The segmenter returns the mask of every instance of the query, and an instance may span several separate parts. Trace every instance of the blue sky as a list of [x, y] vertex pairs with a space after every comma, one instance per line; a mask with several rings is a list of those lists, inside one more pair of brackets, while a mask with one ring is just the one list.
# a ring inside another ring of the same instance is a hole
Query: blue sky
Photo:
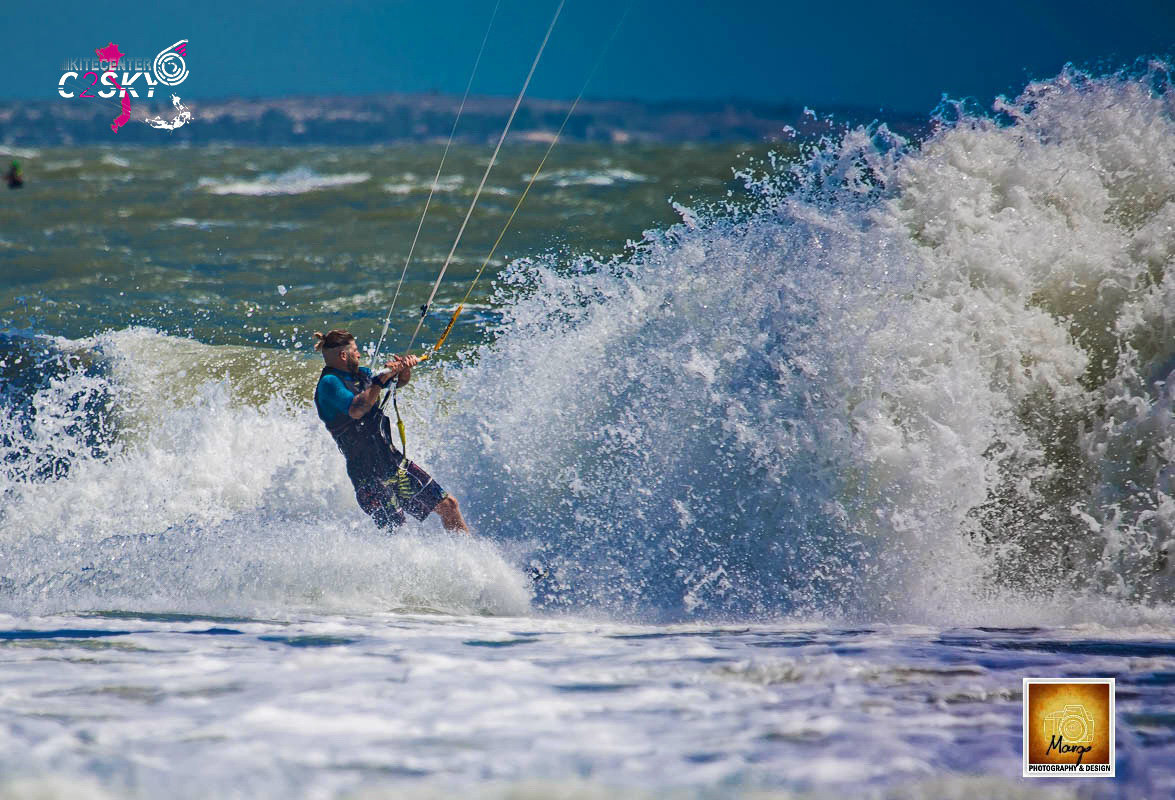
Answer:
[[[628, 16], [588, 92], [589, 96], [648, 100], [729, 98], [808, 104], [818, 109], [841, 105], [922, 113], [932, 109], [942, 94], [975, 97], [986, 105], [996, 94], [1017, 92], [1029, 78], [1054, 76], [1067, 61], [1120, 64], [1148, 54], [1175, 52], [1175, 0], [975, 0], [967, 4], [913, 0], [842, 0], [831, 2], [759, 2], [755, 0], [569, 0], [529, 93], [536, 97], [574, 97], [618, 18], [630, 7]], [[149, 58], [178, 39], [187, 38], [189, 76], [179, 93], [189, 98], [396, 91], [462, 91], [495, 0], [336, 0], [332, 2], [229, 2], [116, 4], [55, 0], [4, 10], [9, 79], [0, 86], [2, 98], [54, 98], [63, 59], [93, 55], [94, 49], [114, 40], [127, 55]], [[503, 0], [474, 92], [512, 96], [517, 90], [558, 0]]]

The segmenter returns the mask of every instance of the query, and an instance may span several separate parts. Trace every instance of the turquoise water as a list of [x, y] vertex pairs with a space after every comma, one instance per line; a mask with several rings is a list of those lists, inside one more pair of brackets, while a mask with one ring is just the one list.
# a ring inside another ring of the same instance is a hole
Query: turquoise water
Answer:
[[[393, 297], [443, 149], [441, 145], [365, 148], [135, 148], [115, 150], [44, 149], [25, 153], [25, 188], [5, 195], [5, 220], [0, 239], [4, 268], [0, 281], [0, 325], [77, 337], [138, 323], [220, 344], [304, 345], [311, 340], [294, 334], [327, 326], [352, 328], [362, 338], [379, 328]], [[560, 146], [530, 193], [472, 299], [484, 311], [494, 273], [507, 260], [547, 253], [622, 252], [626, 242], [674, 221], [669, 198], [711, 200], [746, 191], [731, 170], [765, 154], [765, 145], [608, 146], [568, 143]], [[485, 149], [458, 145], [450, 154], [404, 286], [391, 339], [405, 344], [475, 190], [489, 154]], [[448, 309], [466, 292], [546, 147], [519, 145], [503, 150], [435, 303]], [[484, 316], [473, 313], [462, 319], [454, 343], [477, 341]], [[443, 329], [448, 315], [438, 312], [429, 321], [431, 331]]]

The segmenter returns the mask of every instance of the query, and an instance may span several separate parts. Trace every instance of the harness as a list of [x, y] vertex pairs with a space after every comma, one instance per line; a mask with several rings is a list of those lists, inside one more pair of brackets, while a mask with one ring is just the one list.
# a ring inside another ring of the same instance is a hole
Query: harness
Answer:
[[[392, 445], [389, 421], [377, 404], [358, 420], [343, 412], [325, 424], [346, 461], [348, 475], [355, 486], [391, 483], [399, 490], [407, 484], [407, 458]], [[354, 396], [371, 387], [372, 379], [365, 373], [350, 373], [324, 366], [319, 380], [328, 375], [337, 376]], [[315, 386], [315, 403], [318, 398], [318, 385]]]

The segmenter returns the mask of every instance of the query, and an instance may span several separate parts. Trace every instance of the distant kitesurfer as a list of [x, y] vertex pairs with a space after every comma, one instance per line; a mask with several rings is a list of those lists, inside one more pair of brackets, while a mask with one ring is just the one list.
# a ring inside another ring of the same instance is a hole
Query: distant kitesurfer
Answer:
[[22, 188], [24, 181], [20, 165], [17, 160], [13, 160], [8, 171], [6, 171], [5, 178], [10, 189]]
[[343, 330], [333, 330], [326, 334], [315, 332], [315, 349], [322, 353], [325, 364], [314, 394], [318, 414], [346, 459], [347, 472], [354, 486], [359, 505], [382, 528], [397, 527], [406, 520], [406, 513], [422, 521], [435, 510], [446, 530], [469, 532], [455, 497], [450, 495], [418, 465], [407, 460], [392, 444], [389, 420], [377, 406], [381, 391], [394, 379], [400, 387], [410, 380], [411, 367], [420, 362], [417, 356], [396, 356], [385, 363], [386, 370], [374, 376], [368, 368], [360, 366], [360, 354], [353, 335]]

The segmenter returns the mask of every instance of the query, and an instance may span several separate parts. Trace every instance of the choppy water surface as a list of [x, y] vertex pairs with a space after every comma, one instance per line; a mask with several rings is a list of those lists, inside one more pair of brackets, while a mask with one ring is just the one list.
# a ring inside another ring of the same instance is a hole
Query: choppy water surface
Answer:
[[[641, 626], [545, 617], [476, 617], [415, 614], [409, 611], [364, 615], [300, 614], [285, 620], [137, 614], [4, 618], [0, 640], [5, 672], [3, 769], [12, 789], [64, 787], [98, 796], [442, 797], [469, 785], [486, 797], [851, 796], [950, 798], [1111, 796], [1127, 782], [1142, 797], [1167, 797], [1174, 788], [1170, 715], [1161, 712], [1175, 668], [1175, 643], [1154, 643], [1166, 628], [944, 629], [889, 625], [854, 628], [814, 624]], [[1118, 778], [1090, 791], [1065, 781], [1020, 781], [1020, 678], [1025, 675], [1119, 675]]]
[[[1175, 362], [1175, 98], [1161, 64], [1142, 75], [1062, 75], [1001, 106], [996, 120], [959, 112], [924, 143], [906, 143], [878, 127], [753, 164], [728, 147], [570, 147], [551, 169], [442, 363], [421, 368], [403, 397], [412, 454], [459, 497], [478, 536], [451, 539], [434, 520], [386, 538], [357, 509], [338, 453], [308, 404], [316, 373], [307, 331], [340, 323], [369, 341], [380, 323], [439, 153], [420, 150], [181, 150], [26, 153], [29, 189], [4, 196], [0, 446], [0, 787], [14, 796], [383, 796], [598, 797], [1170, 797], [1175, 790], [1175, 484], [1171, 380]], [[1114, 676], [1118, 680], [1117, 779], [1019, 779], [1022, 677]], [[404, 339], [485, 156], [463, 148], [446, 177], [392, 336]], [[506, 158], [440, 304], [455, 302], [538, 154], [520, 147]], [[534, 561], [551, 571], [537, 586], [523, 572]], [[89, 205], [87, 184], [111, 199]]]
[[[227, 148], [28, 151], [23, 163], [27, 186], [5, 199], [0, 249], [5, 265], [0, 284], [0, 324], [77, 336], [138, 323], [191, 334], [206, 342], [302, 345], [305, 331], [330, 322], [368, 332], [381, 322], [393, 297], [443, 150], [441, 144], [366, 148]], [[729, 191], [746, 192], [731, 170], [767, 153], [766, 145], [599, 146], [565, 143], [552, 155], [492, 261], [498, 268], [508, 259], [551, 252], [615, 252], [650, 228], [661, 228], [674, 220], [670, 199], [721, 198]], [[485, 169], [490, 149], [456, 145], [448, 156], [406, 282], [391, 334], [406, 340]], [[503, 150], [436, 302], [451, 309], [488, 253], [546, 147], [521, 144]], [[479, 341], [490, 280], [472, 297], [478, 307], [458, 327], [456, 342]], [[439, 314], [432, 329], [444, 328]]]

